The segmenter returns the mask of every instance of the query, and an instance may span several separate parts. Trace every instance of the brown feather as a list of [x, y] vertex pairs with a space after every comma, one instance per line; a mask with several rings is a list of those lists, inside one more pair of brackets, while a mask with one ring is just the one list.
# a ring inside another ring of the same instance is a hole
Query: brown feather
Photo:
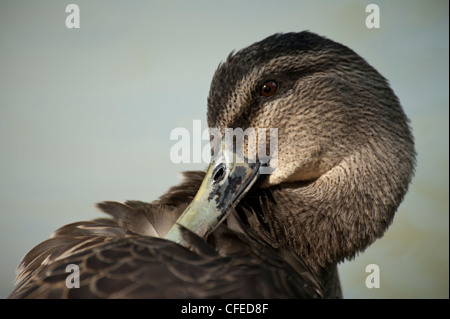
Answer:
[[[342, 298], [337, 268], [339, 262], [353, 257], [383, 235], [405, 195], [414, 172], [415, 160], [414, 143], [406, 115], [386, 79], [351, 49], [310, 32], [273, 35], [229, 56], [219, 67], [214, 75], [208, 100], [208, 125], [223, 131], [227, 128], [278, 128], [278, 168], [247, 193], [228, 218], [205, 240], [186, 230], [181, 231], [190, 250], [162, 238], [194, 197], [203, 180], [205, 172], [186, 172], [182, 182], [151, 203], [136, 201], [99, 203], [98, 208], [112, 218], [69, 224], [58, 229], [51, 238], [34, 247], [23, 259], [18, 269], [17, 286], [9, 298], [320, 298]], [[81, 270], [81, 287], [70, 289], [65, 286], [67, 264], [78, 264]], [[279, 87], [275, 95], [268, 98], [256, 94], [266, 80], [278, 81]]]

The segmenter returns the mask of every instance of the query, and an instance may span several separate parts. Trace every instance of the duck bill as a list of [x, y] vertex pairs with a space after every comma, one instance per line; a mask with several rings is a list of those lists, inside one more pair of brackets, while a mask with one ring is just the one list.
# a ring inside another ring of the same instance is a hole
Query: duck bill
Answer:
[[194, 199], [172, 227], [166, 235], [166, 239], [173, 241], [185, 246], [189, 246], [184, 241], [181, 233], [180, 226], [185, 228], [196, 234], [202, 238], [206, 238], [227, 216], [245, 194], [253, 185], [256, 181], [259, 175], [260, 162], [256, 160], [252, 163], [234, 150], [233, 143], [226, 143], [222, 141], [220, 149], [210, 165], [206, 175]]

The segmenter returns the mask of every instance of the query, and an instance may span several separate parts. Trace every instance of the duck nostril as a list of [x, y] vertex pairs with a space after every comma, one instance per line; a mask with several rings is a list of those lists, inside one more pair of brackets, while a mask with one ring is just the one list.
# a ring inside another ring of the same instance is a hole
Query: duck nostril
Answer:
[[225, 174], [225, 165], [223, 164], [221, 164], [216, 167], [212, 177], [214, 182], [218, 182], [224, 178]]

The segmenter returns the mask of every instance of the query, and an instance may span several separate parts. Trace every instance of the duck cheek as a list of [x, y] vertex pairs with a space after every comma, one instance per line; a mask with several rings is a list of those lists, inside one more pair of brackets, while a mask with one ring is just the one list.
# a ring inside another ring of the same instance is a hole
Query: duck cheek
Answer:
[[282, 171], [278, 168], [264, 181], [264, 183], [260, 186], [263, 188], [264, 188], [276, 185], [281, 183], [286, 179], [287, 175]]
[[261, 186], [262, 187], [267, 187], [275, 185], [286, 182], [300, 182], [300, 181], [304, 182], [314, 180], [320, 177], [324, 172], [318, 169], [314, 168], [295, 167], [283, 168], [285, 169], [279, 167], [269, 176]]
[[323, 163], [322, 158], [319, 156], [318, 151], [319, 147], [313, 147], [308, 149], [308, 152], [298, 152], [280, 153], [277, 159], [278, 160], [275, 171], [267, 178], [262, 186], [265, 187], [271, 186], [285, 182], [311, 181], [317, 179], [327, 171], [327, 167], [322, 165]]
[[281, 158], [277, 158], [277, 164], [275, 168], [272, 172], [272, 173], [268, 175], [268, 177], [264, 179], [264, 181], [261, 185], [263, 188], [276, 185], [286, 181], [290, 175], [290, 171], [288, 166], [286, 166], [286, 162], [285, 159]]

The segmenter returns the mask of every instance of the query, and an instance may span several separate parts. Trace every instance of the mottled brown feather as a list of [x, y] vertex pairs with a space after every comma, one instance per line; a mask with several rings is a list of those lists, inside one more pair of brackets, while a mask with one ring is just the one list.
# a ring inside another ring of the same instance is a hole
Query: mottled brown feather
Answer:
[[[414, 172], [415, 160], [414, 142], [407, 119], [398, 100], [385, 78], [352, 50], [338, 43], [309, 32], [274, 35], [228, 56], [225, 62], [220, 64], [213, 78], [208, 99], [208, 125], [223, 131], [227, 128], [278, 128], [278, 168], [249, 191], [226, 220], [205, 241], [184, 229], [183, 234], [190, 249], [161, 239], [194, 197], [204, 177], [205, 172], [186, 172], [184, 180], [152, 203], [136, 201], [99, 203], [98, 208], [112, 217], [66, 225], [57, 230], [52, 237], [32, 249], [23, 259], [18, 269], [17, 286], [9, 298], [336, 298], [342, 297], [337, 268], [339, 262], [353, 257], [383, 235], [405, 195]], [[64, 283], [68, 275], [64, 268], [69, 264], [79, 264], [81, 275], [81, 287], [69, 289]], [[269, 98], [261, 97], [258, 93], [262, 83], [268, 80], [277, 81], [279, 90]]]

